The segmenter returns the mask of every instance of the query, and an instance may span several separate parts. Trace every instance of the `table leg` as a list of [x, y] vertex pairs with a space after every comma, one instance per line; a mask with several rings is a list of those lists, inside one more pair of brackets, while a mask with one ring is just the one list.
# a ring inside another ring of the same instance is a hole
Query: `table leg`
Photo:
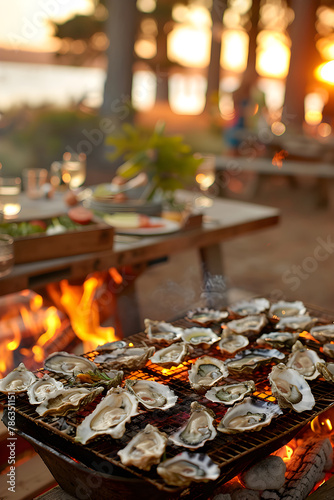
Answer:
[[227, 289], [226, 282], [223, 275], [223, 267], [222, 248], [220, 244], [216, 244], [204, 248], [200, 248], [200, 254], [203, 272], [203, 291], [200, 298], [205, 302], [207, 307], [218, 309], [227, 306]]

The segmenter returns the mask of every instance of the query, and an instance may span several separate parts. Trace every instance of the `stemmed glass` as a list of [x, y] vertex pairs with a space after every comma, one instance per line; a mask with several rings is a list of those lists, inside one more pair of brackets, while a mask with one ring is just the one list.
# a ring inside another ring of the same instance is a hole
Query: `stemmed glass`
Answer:
[[63, 160], [61, 168], [61, 172], [62, 180], [70, 189], [75, 189], [81, 186], [85, 182], [86, 176], [86, 155], [82, 154], [78, 155], [78, 157], [73, 157], [70, 152], [63, 155]]

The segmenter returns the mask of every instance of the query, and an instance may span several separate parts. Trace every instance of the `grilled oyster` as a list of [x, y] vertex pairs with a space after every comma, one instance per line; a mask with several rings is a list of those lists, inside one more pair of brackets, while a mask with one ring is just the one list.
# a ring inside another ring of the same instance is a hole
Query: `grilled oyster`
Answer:
[[107, 365], [114, 369], [124, 369], [135, 370], [141, 368], [145, 366], [148, 359], [153, 355], [155, 351], [155, 347], [126, 347], [128, 348], [116, 349], [112, 351], [99, 355], [94, 358], [95, 363], [102, 363]]
[[287, 302], [282, 300], [275, 303], [271, 305], [268, 315], [274, 319], [279, 319], [284, 317], [299, 316], [306, 314], [306, 308], [302, 301]]
[[97, 436], [103, 434], [107, 434], [116, 439], [121, 438], [125, 431], [126, 422], [130, 422], [132, 416], [138, 415], [137, 411], [138, 403], [136, 398], [124, 389], [117, 387], [109, 390], [107, 394], [96, 407], [94, 411], [84, 419], [77, 429], [75, 440], [84, 444], [93, 439]]
[[229, 309], [235, 316], [240, 317], [246, 317], [244, 316], [259, 314], [265, 312], [271, 306], [268, 300], [264, 298], [256, 298], [249, 300], [243, 300], [236, 303], [230, 306]]
[[272, 368], [272, 370], [268, 377], [271, 385], [273, 395], [276, 397], [280, 407], [285, 408], [292, 408], [297, 412], [301, 412], [307, 410], [311, 410], [315, 404], [315, 401], [311, 391], [310, 387], [304, 377], [297, 371], [288, 367], [282, 363], [280, 363]]
[[249, 344], [248, 338], [242, 335], [234, 334], [229, 333], [227, 328], [223, 333], [222, 337], [218, 344], [220, 350], [227, 353], [232, 354], [245, 347]]
[[127, 342], [123, 340], [116, 340], [118, 341], [109, 342], [102, 345], [98, 345], [95, 350], [95, 351], [102, 352], [106, 352], [127, 347]]
[[227, 405], [232, 405], [236, 402], [242, 400], [247, 395], [254, 391], [256, 386], [253, 380], [238, 383], [228, 384], [221, 386], [212, 388], [206, 392], [205, 397], [212, 402], [223, 403]]
[[184, 487], [189, 486], [192, 481], [199, 482], [206, 482], [209, 480], [216, 480], [220, 474], [219, 468], [207, 455], [194, 453], [182, 452], [174, 457], [166, 460], [158, 465], [157, 470], [158, 474], [162, 477], [167, 484], [174, 486], [180, 486]]
[[230, 372], [241, 372], [250, 373], [261, 365], [266, 364], [270, 362], [274, 359], [284, 359], [285, 355], [279, 351], [275, 349], [268, 350], [266, 349], [250, 349], [246, 350], [232, 358], [225, 361], [226, 366]]
[[198, 308], [194, 310], [188, 311], [187, 316], [186, 316], [188, 320], [198, 324], [202, 326], [207, 326], [212, 323], [221, 321], [223, 319], [227, 318], [229, 314], [228, 311], [223, 311], [212, 309], [206, 308]]
[[235, 433], [247, 431], [257, 431], [271, 423], [272, 418], [276, 417], [282, 413], [282, 412], [278, 405], [261, 400], [257, 400], [251, 397], [247, 397], [244, 401], [235, 404], [232, 408], [228, 409], [225, 415], [220, 422], [217, 428], [218, 431], [226, 433]]
[[26, 369], [24, 363], [20, 363], [18, 367], [8, 374], [2, 379], [0, 381], [0, 392], [7, 393], [21, 393], [26, 391], [37, 379], [33, 373]]
[[299, 336], [298, 332], [293, 333], [289, 332], [279, 331], [281, 332], [275, 332], [265, 333], [259, 338], [255, 341], [260, 345], [264, 345], [267, 344], [273, 347], [291, 347], [297, 340]]
[[84, 388], [61, 389], [53, 392], [36, 408], [36, 412], [41, 416], [52, 415], [64, 416], [71, 411], [76, 410], [86, 405], [95, 399], [103, 391], [103, 387], [99, 387], [92, 390]]
[[52, 372], [62, 374], [66, 376], [70, 376], [79, 373], [85, 373], [89, 371], [93, 371], [97, 368], [95, 364], [91, 361], [81, 356], [77, 356], [66, 352], [57, 352], [50, 355], [44, 362], [44, 368]]
[[334, 358], [334, 344], [332, 343], [327, 343], [323, 345], [323, 353], [327, 356], [331, 358]]
[[221, 339], [220, 337], [214, 333], [212, 329], [206, 328], [195, 327], [193, 328], [185, 329], [182, 334], [183, 341], [197, 347], [201, 346], [202, 348], [207, 349], [214, 343]]
[[197, 359], [188, 372], [189, 380], [191, 386], [196, 392], [204, 393], [208, 388], [212, 386], [220, 380], [228, 376], [228, 371], [223, 361], [209, 356], [202, 356]]
[[142, 380], [133, 380], [127, 379], [125, 383], [126, 384], [126, 388], [147, 410], [158, 409], [165, 410], [175, 405], [178, 398], [168, 386], [154, 381]]
[[73, 386], [87, 387], [102, 386], [107, 390], [112, 387], [116, 387], [121, 384], [124, 375], [123, 371], [111, 370], [107, 370], [103, 371], [96, 369], [94, 372], [80, 373], [75, 376], [70, 378], [69, 381]]
[[312, 317], [308, 315], [301, 315], [299, 316], [283, 317], [276, 323], [275, 328], [279, 330], [283, 330], [300, 331], [308, 329], [309, 327], [317, 321], [317, 318]]
[[165, 348], [159, 350], [150, 358], [150, 362], [169, 368], [173, 366], [177, 366], [182, 362], [189, 351], [189, 348], [187, 344], [183, 342], [179, 342], [171, 345]]
[[165, 450], [167, 441], [167, 435], [159, 431], [157, 427], [148, 424], [145, 428], [133, 437], [126, 447], [116, 453], [121, 457], [121, 462], [125, 465], [133, 465], [143, 470], [150, 470], [152, 465], [159, 463], [161, 457]]
[[292, 368], [296, 370], [308, 380], [313, 380], [319, 376], [319, 372], [317, 369], [317, 363], [322, 363], [325, 361], [320, 358], [316, 352], [303, 346], [303, 344], [298, 340], [292, 348], [292, 352], [286, 364], [288, 368]]
[[195, 449], [204, 445], [206, 441], [214, 439], [217, 433], [213, 425], [215, 415], [213, 411], [205, 407], [195, 401], [191, 403], [191, 415], [187, 423], [176, 432], [169, 437], [169, 438], [175, 445]]
[[328, 324], [314, 327], [310, 329], [310, 332], [313, 337], [320, 342], [324, 343], [325, 342], [329, 342], [334, 340], [334, 323], [330, 324]]
[[154, 321], [149, 319], [145, 319], [144, 322], [145, 327], [145, 331], [149, 340], [153, 342], [157, 342], [161, 343], [170, 344], [180, 339], [182, 335], [183, 329], [178, 327], [173, 326], [172, 324], [161, 321]]
[[320, 373], [325, 379], [325, 380], [330, 382], [334, 382], [334, 363], [332, 362], [328, 362], [330, 363], [317, 363], [317, 368]]
[[268, 322], [267, 318], [264, 314], [254, 315], [244, 317], [240, 319], [233, 320], [223, 325], [231, 331], [238, 334], [249, 334], [249, 335], [260, 332]]
[[44, 374], [43, 378], [37, 380], [28, 388], [27, 393], [30, 404], [39, 404], [43, 401], [48, 398], [50, 394], [54, 393], [55, 391], [63, 389], [63, 384], [59, 381], [55, 380], [54, 378]]

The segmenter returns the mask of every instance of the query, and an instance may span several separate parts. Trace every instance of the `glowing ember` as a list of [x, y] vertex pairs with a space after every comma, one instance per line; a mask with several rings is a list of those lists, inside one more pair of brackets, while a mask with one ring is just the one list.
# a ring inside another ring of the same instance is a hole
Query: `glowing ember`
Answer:
[[281, 168], [283, 165], [283, 160], [287, 159], [288, 153], [286, 150], [282, 150], [274, 154], [274, 156], [272, 162], [273, 165], [279, 167], [277, 168]]

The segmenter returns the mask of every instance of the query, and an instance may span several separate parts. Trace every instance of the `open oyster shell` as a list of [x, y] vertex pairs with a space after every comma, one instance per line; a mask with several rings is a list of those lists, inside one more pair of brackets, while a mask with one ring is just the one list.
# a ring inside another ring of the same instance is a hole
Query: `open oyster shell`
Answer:
[[44, 368], [52, 372], [62, 374], [68, 376], [74, 375], [78, 373], [85, 373], [89, 371], [93, 371], [97, 368], [95, 364], [91, 361], [81, 356], [77, 356], [66, 352], [56, 352], [47, 357], [44, 363]]
[[217, 434], [213, 424], [215, 417], [215, 415], [213, 411], [195, 401], [191, 403], [191, 415], [186, 424], [182, 426], [179, 430], [170, 436], [169, 438], [175, 445], [195, 449], [204, 445], [209, 440], [213, 440]]
[[214, 333], [212, 329], [200, 327], [195, 327], [193, 328], [185, 329], [182, 334], [183, 341], [197, 347], [201, 346], [202, 348], [207, 349], [214, 343], [220, 340], [220, 336]]
[[314, 327], [310, 329], [310, 334], [317, 340], [322, 343], [327, 342], [334, 341], [334, 323], [330, 323], [332, 324], [328, 324]]
[[277, 319], [285, 317], [298, 316], [306, 314], [306, 308], [302, 301], [287, 302], [282, 300], [275, 303], [271, 305], [268, 315], [274, 319]]
[[223, 403], [226, 405], [232, 405], [238, 401], [241, 401], [247, 395], [255, 391], [256, 387], [254, 381], [250, 380], [244, 382], [222, 385], [224, 386], [213, 387], [208, 391], [206, 392], [205, 397], [212, 402]]
[[259, 333], [265, 326], [268, 322], [267, 318], [263, 313], [258, 315], [253, 315], [244, 317], [240, 319], [234, 320], [231, 321], [222, 325], [226, 327], [233, 332], [239, 334], [248, 334], [250, 335], [255, 333]]
[[298, 331], [306, 330], [317, 321], [317, 318], [312, 317], [308, 315], [301, 315], [299, 316], [282, 317], [276, 324], [275, 328], [279, 330]]
[[157, 464], [160, 462], [161, 457], [165, 450], [168, 437], [165, 433], [160, 432], [157, 427], [147, 424], [146, 427], [133, 437], [126, 447], [118, 451], [121, 461], [125, 465], [133, 465], [143, 470], [150, 470], [152, 465]]
[[205, 327], [214, 322], [218, 322], [228, 317], [229, 314], [228, 311], [223, 311], [212, 309], [206, 308], [199, 308], [189, 311], [186, 316], [188, 320], [198, 324]]
[[229, 307], [229, 309], [235, 316], [240, 317], [244, 317], [250, 315], [254, 315], [262, 313], [266, 311], [270, 307], [270, 303], [267, 299], [263, 298], [255, 298], [255, 299], [239, 301]]
[[330, 382], [334, 382], [334, 363], [332, 362], [328, 362], [330, 363], [317, 363], [317, 368], [320, 373], [325, 379], [325, 380]]
[[295, 333], [281, 331], [277, 332], [263, 333], [256, 341], [259, 345], [263, 345], [267, 344], [273, 347], [283, 348], [284, 347], [290, 347], [295, 344], [299, 336], [299, 332], [293, 332]]
[[293, 408], [296, 412], [300, 412], [312, 409], [315, 404], [315, 401], [310, 387], [304, 377], [297, 371], [288, 367], [282, 363], [280, 363], [272, 368], [272, 370], [268, 377], [271, 385], [273, 395], [276, 397], [280, 407], [285, 408]]
[[316, 352], [303, 346], [303, 344], [298, 340], [292, 348], [292, 352], [286, 364], [288, 368], [292, 368], [298, 371], [305, 379], [309, 380], [313, 380], [319, 376], [319, 372], [317, 368], [317, 363], [322, 363], [325, 361], [320, 358]]
[[151, 362], [165, 367], [169, 368], [173, 366], [178, 366], [184, 359], [188, 353], [189, 349], [188, 344], [182, 342], [178, 342], [157, 351], [155, 353], [150, 359]]
[[245, 347], [249, 344], [248, 338], [242, 335], [228, 333], [230, 332], [227, 328], [226, 331], [224, 329], [221, 340], [219, 341], [218, 345], [221, 351], [226, 352], [232, 354]]
[[92, 390], [84, 388], [61, 389], [53, 392], [36, 408], [36, 412], [41, 416], [52, 415], [64, 416], [71, 411], [77, 410], [91, 402], [103, 391], [103, 387], [99, 387]]
[[7, 393], [21, 393], [26, 391], [37, 379], [34, 374], [30, 371], [26, 369], [24, 363], [20, 363], [19, 366], [9, 373], [2, 379], [0, 381], [0, 392]]
[[102, 352], [106, 352], [127, 347], [127, 342], [123, 340], [116, 340], [118, 341], [109, 342], [102, 345], [98, 345], [95, 350], [95, 351]]
[[220, 422], [217, 428], [218, 431], [226, 433], [235, 433], [249, 431], [258, 431], [263, 427], [269, 425], [271, 422], [272, 418], [276, 417], [282, 413], [282, 412], [278, 405], [268, 402], [262, 400], [258, 400], [248, 396], [244, 401], [235, 404], [232, 408], [228, 409], [226, 413]]
[[125, 431], [126, 422], [130, 422], [132, 417], [138, 414], [137, 410], [138, 402], [134, 396], [124, 389], [117, 387], [109, 390], [107, 394], [96, 407], [94, 411], [84, 419], [77, 429], [75, 440], [84, 444], [102, 434], [109, 434], [113, 439], [118, 439], [122, 437]]
[[179, 486], [184, 487], [189, 486], [192, 481], [199, 482], [206, 482], [210, 480], [216, 480], [220, 474], [220, 469], [210, 458], [210, 457], [204, 454], [182, 452], [174, 457], [166, 460], [158, 465], [157, 470], [158, 474], [162, 477], [167, 484], [174, 486]]
[[27, 390], [28, 399], [31, 404], [40, 404], [46, 399], [53, 393], [58, 390], [63, 389], [63, 384], [59, 381], [55, 380], [54, 378], [47, 375], [44, 375], [42, 379], [37, 379]]
[[224, 362], [216, 358], [208, 356], [202, 356], [197, 359], [188, 372], [189, 380], [191, 387], [196, 391], [200, 393], [204, 393], [207, 389], [215, 384], [220, 380], [228, 376], [228, 370], [225, 365]]
[[94, 358], [95, 363], [103, 363], [110, 367], [114, 369], [122, 369], [135, 370], [141, 368], [145, 366], [148, 359], [153, 355], [155, 351], [155, 347], [128, 347], [126, 348], [116, 349], [110, 352], [98, 355]]
[[126, 388], [146, 409], [151, 410], [158, 409], [165, 410], [175, 405], [178, 398], [168, 386], [154, 381], [142, 380], [133, 380], [127, 379], [125, 383], [126, 384]]
[[281, 360], [285, 358], [285, 355], [279, 351], [275, 349], [250, 349], [242, 352], [238, 354], [233, 358], [226, 360], [225, 364], [229, 372], [241, 372], [250, 373], [261, 365], [266, 364], [270, 362], [274, 359]]
[[327, 343], [323, 345], [323, 353], [327, 356], [331, 358], [334, 358], [334, 344], [332, 343]]
[[163, 343], [167, 344], [171, 344], [179, 340], [182, 335], [183, 329], [175, 326], [169, 323], [162, 321], [154, 321], [149, 319], [145, 319], [144, 322], [145, 327], [145, 331], [149, 340], [153, 342]]

